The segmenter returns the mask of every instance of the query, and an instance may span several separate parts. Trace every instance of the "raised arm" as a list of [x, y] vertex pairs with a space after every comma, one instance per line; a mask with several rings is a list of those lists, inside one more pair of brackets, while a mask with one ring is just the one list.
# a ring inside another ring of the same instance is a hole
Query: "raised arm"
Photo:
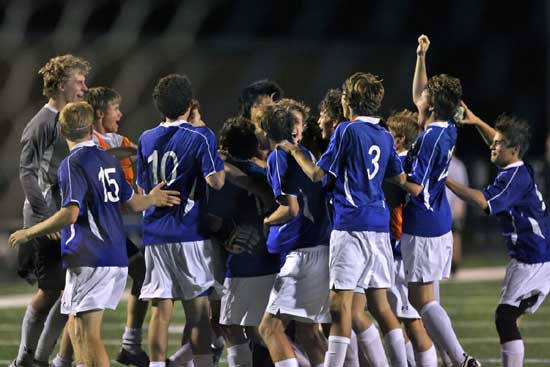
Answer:
[[469, 109], [465, 103], [461, 100], [461, 105], [464, 109], [464, 118], [458, 123], [466, 125], [471, 125], [475, 126], [478, 131], [487, 145], [490, 146], [493, 142], [494, 137], [496, 133], [495, 129], [494, 129], [488, 124], [482, 120]]
[[314, 182], [318, 182], [322, 180], [325, 174], [324, 170], [308, 159], [300, 149], [295, 145], [286, 141], [281, 143], [277, 144], [276, 148], [279, 148], [291, 154], [300, 167], [308, 177], [308, 178]]
[[428, 81], [425, 58], [430, 45], [430, 41], [426, 35], [421, 35], [418, 39], [418, 46], [416, 51], [417, 55], [417, 58], [414, 75], [412, 89], [412, 94], [413, 102], [417, 105], [420, 99], [420, 97], [424, 89], [426, 88]]
[[483, 194], [480, 190], [473, 189], [463, 185], [447, 177], [446, 186], [461, 199], [466, 202], [483, 210], [485, 210], [488, 208], [488, 204], [487, 200]]

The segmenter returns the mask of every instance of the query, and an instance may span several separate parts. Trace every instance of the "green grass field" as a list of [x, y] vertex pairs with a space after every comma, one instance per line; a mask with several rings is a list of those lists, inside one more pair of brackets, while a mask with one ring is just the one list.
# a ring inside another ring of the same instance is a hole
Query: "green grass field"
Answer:
[[[499, 344], [493, 321], [493, 314], [499, 295], [499, 282], [467, 283], [446, 282], [441, 287], [442, 303], [450, 314], [453, 324], [461, 342], [467, 352], [481, 359], [484, 366], [500, 366]], [[526, 366], [550, 366], [550, 302], [546, 301], [535, 315], [525, 316], [521, 321], [521, 329], [526, 345]], [[8, 361], [16, 355], [18, 347], [20, 334], [20, 324], [24, 311], [24, 307], [0, 309], [0, 365], [7, 365]], [[119, 347], [125, 321], [125, 304], [121, 303], [117, 311], [107, 311], [105, 315], [103, 334], [109, 355], [114, 359]], [[171, 335], [169, 351], [173, 352], [177, 349], [184, 322], [182, 307], [178, 304], [170, 331]], [[10, 288], [0, 289], [0, 294], [3, 299], [9, 293], [20, 293], [33, 289], [23, 285], [17, 285]], [[220, 364], [225, 366], [225, 360]], [[120, 366], [115, 361], [114, 366]]]

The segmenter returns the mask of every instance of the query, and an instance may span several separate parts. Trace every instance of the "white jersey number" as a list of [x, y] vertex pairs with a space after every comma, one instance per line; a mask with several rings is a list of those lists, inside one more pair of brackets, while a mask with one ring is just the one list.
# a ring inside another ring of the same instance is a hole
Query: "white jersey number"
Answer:
[[379, 165], [379, 161], [381, 152], [380, 147], [376, 145], [372, 145], [369, 150], [367, 154], [372, 155], [374, 152], [374, 157], [373, 157], [371, 162], [374, 167], [373, 171], [371, 173], [370, 169], [367, 169], [368, 177], [369, 180], [371, 180], [375, 177], [378, 172], [380, 167]]
[[[178, 157], [174, 151], [167, 151], [163, 156], [160, 163], [160, 179], [163, 181], [167, 181], [167, 185], [171, 184], [175, 181], [177, 177]], [[158, 151], [154, 150], [151, 155], [147, 158], [147, 162], [152, 164], [153, 184], [156, 185], [159, 183], [158, 166]], [[173, 167], [170, 173], [170, 178], [168, 181], [166, 171], [167, 162], [169, 158], [172, 159]]]
[[119, 187], [117, 181], [109, 176], [117, 171], [115, 168], [105, 168], [101, 167], [99, 172], [98, 179], [102, 183], [104, 191], [104, 203], [111, 202], [117, 202], [120, 200], [118, 195], [119, 193]]

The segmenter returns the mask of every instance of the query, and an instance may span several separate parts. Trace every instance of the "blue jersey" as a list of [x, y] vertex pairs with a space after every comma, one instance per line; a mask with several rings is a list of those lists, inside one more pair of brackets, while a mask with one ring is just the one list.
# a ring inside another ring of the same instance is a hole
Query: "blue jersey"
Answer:
[[457, 139], [457, 132], [456, 125], [450, 120], [449, 122], [435, 122], [429, 125], [419, 136], [409, 151], [404, 166], [410, 180], [423, 187], [422, 191], [416, 198], [411, 195], [403, 210], [403, 233], [425, 237], [436, 237], [441, 236], [451, 231], [452, 220], [450, 207], [445, 192], [445, 185], [449, 166]]
[[218, 154], [215, 136], [209, 128], [195, 128], [185, 121], [176, 121], [169, 123], [163, 123], [158, 126], [143, 133], [139, 140], [137, 159], [137, 184], [147, 193], [161, 181], [167, 181], [165, 188], [179, 191], [182, 203], [178, 206], [157, 208], [153, 206], [144, 212], [143, 225], [143, 244], [147, 245], [204, 240], [204, 238], [199, 232], [199, 219], [201, 211], [205, 204], [206, 190], [206, 181], [202, 178], [223, 170], [223, 162]]
[[511, 257], [523, 263], [538, 263], [550, 261], [550, 214], [546, 207], [542, 196], [535, 183], [532, 168], [520, 161], [500, 169], [495, 181], [482, 191], [488, 202], [488, 213], [497, 217], [502, 227], [502, 233], [506, 240], [506, 244]]
[[[285, 195], [296, 196], [300, 207], [298, 215], [283, 225], [271, 226], [267, 241], [268, 251], [272, 253], [280, 253], [283, 257], [294, 249], [310, 247], [321, 245], [328, 245], [330, 232], [328, 216], [322, 184], [312, 182], [305, 174], [290, 154], [276, 148], [268, 157], [267, 164], [267, 171], [268, 181], [272, 188], [276, 200]], [[314, 157], [305, 147], [299, 146], [300, 150], [313, 162]]]
[[128, 266], [128, 259], [126, 249], [126, 235], [121, 214], [121, 203], [130, 200], [134, 192], [125, 179], [124, 173], [117, 160], [101, 149], [96, 147], [94, 141], [90, 140], [76, 145], [62, 162], [58, 170], [59, 183], [62, 195], [62, 208], [72, 204], [77, 204], [80, 209], [76, 222], [61, 231], [61, 250], [64, 267], [72, 267], [85, 266], [92, 267], [115, 266], [123, 267]]
[[358, 117], [356, 121], [340, 123], [332, 136], [327, 150], [322, 156], [317, 164], [321, 169], [337, 178], [333, 190], [334, 212], [334, 230], [389, 232], [389, 211], [386, 204], [382, 187], [382, 183], [385, 178], [399, 175], [402, 171], [402, 166], [393, 144], [393, 139], [390, 133], [379, 125], [379, 120], [371, 117]]
[[[251, 193], [228, 182], [220, 191], [211, 191], [209, 198], [209, 213], [222, 217], [226, 221], [232, 221], [236, 225], [249, 225], [257, 228], [260, 237], [260, 241], [250, 254], [246, 252], [239, 254], [228, 253], [226, 261], [226, 277], [252, 277], [278, 273], [279, 269], [279, 254], [267, 253], [266, 240], [263, 234], [263, 219], [270, 208], [264, 208], [261, 200]], [[253, 180], [262, 180], [267, 186], [266, 170], [249, 161], [232, 161], [232, 163]]]

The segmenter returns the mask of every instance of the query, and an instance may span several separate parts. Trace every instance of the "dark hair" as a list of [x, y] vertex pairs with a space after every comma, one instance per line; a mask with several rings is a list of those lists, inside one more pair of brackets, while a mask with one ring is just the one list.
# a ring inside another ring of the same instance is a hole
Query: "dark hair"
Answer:
[[320, 128], [315, 117], [311, 116], [305, 122], [305, 126], [302, 137], [301, 145], [305, 146], [308, 150], [312, 152], [315, 157], [320, 157], [321, 153], [325, 151], [328, 142], [322, 138], [322, 133]]
[[522, 158], [529, 149], [531, 134], [529, 126], [526, 121], [502, 113], [497, 119], [495, 125], [495, 129], [503, 135], [508, 142], [508, 147], [519, 147], [519, 158]]
[[384, 88], [382, 83], [382, 79], [375, 75], [368, 73], [357, 72], [348, 78], [344, 83], [342, 87], [342, 92], [346, 101], [354, 114], [361, 115], [372, 115], [376, 113], [380, 107], [384, 94]]
[[191, 87], [191, 83], [187, 76], [176, 74], [170, 74], [160, 79], [154, 88], [153, 95], [153, 100], [158, 111], [164, 116], [172, 120], [174, 120], [185, 113], [189, 108], [193, 97]]
[[340, 89], [329, 89], [322, 100], [319, 105], [319, 111], [324, 113], [332, 120], [336, 120], [339, 122], [344, 121], [343, 111], [341, 101], [342, 93]]
[[269, 139], [277, 143], [284, 140], [292, 141], [292, 132], [298, 121], [295, 115], [286, 107], [275, 104], [267, 106], [266, 107], [261, 117], [261, 127], [266, 133]]
[[418, 114], [405, 109], [399, 112], [393, 112], [387, 120], [386, 125], [388, 129], [392, 129], [395, 133], [396, 137], [400, 136], [405, 137], [404, 148], [408, 150], [422, 131], [417, 121], [418, 119]]
[[273, 96], [273, 100], [277, 101], [283, 97], [284, 93], [281, 87], [273, 81], [267, 79], [263, 79], [254, 82], [243, 89], [238, 99], [238, 107], [240, 115], [247, 118], [251, 118], [250, 112], [252, 107], [260, 96]]
[[436, 119], [449, 120], [453, 119], [462, 98], [462, 87], [459, 79], [445, 74], [442, 74], [431, 77], [428, 81], [427, 87], [428, 93], [428, 104], [434, 108], [434, 114]]
[[88, 93], [86, 94], [85, 99], [92, 107], [94, 111], [94, 119], [97, 112], [98, 111], [106, 112], [109, 104], [115, 101], [121, 101], [121, 95], [113, 89], [106, 87], [95, 87], [89, 89]]
[[255, 125], [248, 119], [239, 115], [239, 117], [229, 118], [222, 127], [219, 132], [219, 144], [221, 148], [227, 150], [230, 155], [240, 159], [248, 159], [252, 157], [257, 153], [258, 147], [258, 141], [255, 132]]

